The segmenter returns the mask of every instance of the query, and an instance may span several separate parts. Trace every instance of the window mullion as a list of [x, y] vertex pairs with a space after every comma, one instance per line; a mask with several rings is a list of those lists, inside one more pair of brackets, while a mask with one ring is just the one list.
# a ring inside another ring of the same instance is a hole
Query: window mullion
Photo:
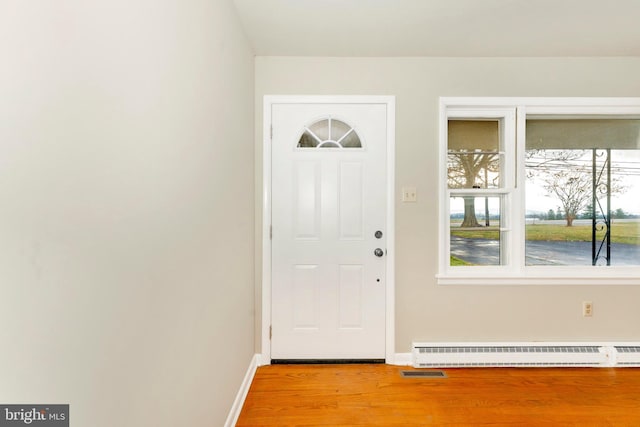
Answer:
[[523, 274], [525, 266], [525, 227], [526, 223], [525, 200], [525, 179], [526, 175], [524, 157], [525, 151], [526, 131], [525, 127], [526, 119], [526, 109], [521, 106], [517, 108], [515, 120], [515, 136], [513, 158], [512, 164], [515, 166], [514, 181], [514, 190], [512, 196], [512, 205], [513, 211], [510, 217], [512, 221], [512, 238], [510, 242], [513, 249], [511, 252], [513, 257], [512, 262], [512, 267], [515, 274]]

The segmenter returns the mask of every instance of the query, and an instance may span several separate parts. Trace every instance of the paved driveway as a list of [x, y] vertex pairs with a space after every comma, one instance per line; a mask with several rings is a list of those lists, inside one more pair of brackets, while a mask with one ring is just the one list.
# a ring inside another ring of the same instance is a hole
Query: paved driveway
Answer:
[[[591, 265], [591, 242], [528, 241], [526, 241], [526, 265]], [[471, 239], [451, 236], [451, 255], [473, 264], [484, 265], [499, 265], [499, 244], [498, 240], [480, 239]], [[611, 244], [611, 265], [640, 265], [640, 245]]]

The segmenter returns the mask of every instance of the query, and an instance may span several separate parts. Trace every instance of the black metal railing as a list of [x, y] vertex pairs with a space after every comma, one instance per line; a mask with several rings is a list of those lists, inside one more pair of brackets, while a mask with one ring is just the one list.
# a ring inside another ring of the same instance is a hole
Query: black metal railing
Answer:
[[611, 149], [593, 149], [592, 162], [592, 265], [611, 265]]

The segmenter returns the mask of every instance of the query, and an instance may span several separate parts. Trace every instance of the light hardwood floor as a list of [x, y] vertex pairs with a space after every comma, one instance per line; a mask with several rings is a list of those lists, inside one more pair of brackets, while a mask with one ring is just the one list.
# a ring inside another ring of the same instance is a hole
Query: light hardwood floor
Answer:
[[405, 427], [435, 425], [464, 426], [482, 425], [503, 426], [640, 426], [640, 368], [607, 369], [603, 368], [497, 368], [445, 369], [447, 378], [401, 378], [400, 371], [413, 368], [371, 364], [373, 365], [278, 365], [259, 367], [237, 424], [238, 427], [279, 426], [401, 426]]

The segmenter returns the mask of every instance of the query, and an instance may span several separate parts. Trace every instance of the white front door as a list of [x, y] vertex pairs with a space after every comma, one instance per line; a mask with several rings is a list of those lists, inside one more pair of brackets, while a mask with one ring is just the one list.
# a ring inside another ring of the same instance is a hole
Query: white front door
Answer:
[[271, 105], [272, 129], [272, 225], [271, 308], [272, 324], [271, 359], [385, 359], [386, 230], [387, 200], [387, 104], [343, 103], [278, 103]]

